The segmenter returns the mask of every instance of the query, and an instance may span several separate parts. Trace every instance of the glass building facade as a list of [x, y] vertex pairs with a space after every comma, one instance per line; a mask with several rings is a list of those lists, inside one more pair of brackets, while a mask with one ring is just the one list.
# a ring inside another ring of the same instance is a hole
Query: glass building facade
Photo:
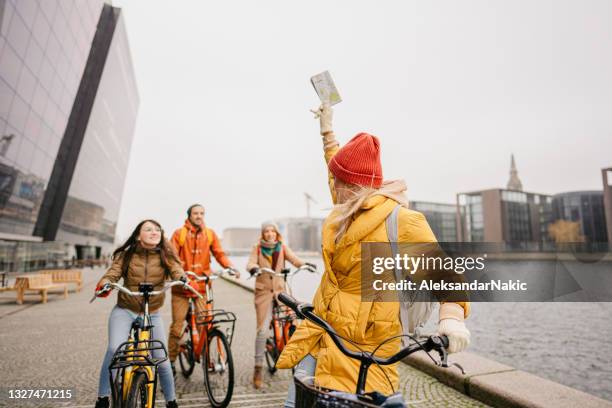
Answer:
[[457, 206], [453, 204], [448, 204], [416, 201], [412, 201], [409, 203], [411, 209], [421, 212], [426, 218], [431, 228], [439, 242], [456, 242], [458, 239], [456, 221]]
[[604, 204], [604, 196], [603, 191], [577, 191], [558, 194], [553, 197], [553, 210], [555, 220], [565, 220], [579, 223], [580, 227], [580, 232], [588, 243], [601, 243], [608, 242]]
[[43, 254], [50, 258], [58, 257], [60, 252], [78, 257], [95, 257], [112, 246], [139, 101], [124, 23], [119, 9], [102, 0], [0, 0], [0, 269], [29, 269], [16, 265], [23, 261], [26, 265], [44, 263]]
[[552, 197], [547, 195], [513, 190], [493, 189], [475, 192], [458, 194], [457, 198], [459, 207], [458, 215], [459, 239], [466, 242], [492, 242], [505, 243], [509, 249], [516, 249], [527, 250], [534, 249], [539, 250], [545, 248], [550, 241], [548, 233], [548, 227], [553, 220], [552, 205]]
[[102, 1], [14, 1], [4, 0], [3, 5], [0, 45], [0, 174], [0, 233], [27, 236], [32, 236], [37, 217], [80, 82], [103, 3]]
[[472, 242], [480, 242], [484, 241], [484, 220], [481, 195], [472, 193], [470, 194], [460, 194], [458, 197], [458, 201], [459, 215], [462, 228], [459, 237], [459, 241]]

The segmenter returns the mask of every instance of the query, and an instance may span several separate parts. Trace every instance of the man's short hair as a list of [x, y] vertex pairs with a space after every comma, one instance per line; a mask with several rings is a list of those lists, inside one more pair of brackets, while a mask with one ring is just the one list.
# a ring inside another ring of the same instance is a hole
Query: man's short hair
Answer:
[[187, 209], [187, 214], [189, 218], [194, 207], [200, 207], [204, 208], [203, 205], [197, 203], [192, 205]]

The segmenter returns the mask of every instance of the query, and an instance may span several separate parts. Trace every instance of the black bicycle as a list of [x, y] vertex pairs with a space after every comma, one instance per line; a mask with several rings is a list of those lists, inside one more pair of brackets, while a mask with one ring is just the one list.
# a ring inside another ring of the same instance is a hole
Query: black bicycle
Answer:
[[415, 343], [404, 348], [394, 355], [388, 358], [379, 358], [374, 356], [374, 352], [348, 350], [343, 344], [343, 340], [327, 322], [314, 313], [314, 307], [308, 303], [300, 303], [286, 293], [280, 293], [278, 299], [293, 310], [299, 318], [309, 320], [325, 330], [342, 353], [351, 358], [360, 361], [360, 366], [355, 394], [338, 391], [316, 386], [311, 379], [301, 379], [294, 375], [294, 381], [296, 388], [296, 408], [330, 407], [339, 408], [348, 408], [379, 407], [387, 401], [386, 407], [390, 405], [388, 399], [393, 398], [393, 407], [406, 407], [401, 394], [396, 393], [391, 396], [385, 396], [378, 392], [365, 393], [365, 388], [368, 371], [371, 365], [375, 364], [380, 366], [393, 364], [413, 353], [420, 350], [427, 352], [437, 351], [441, 359], [435, 363], [443, 367], [449, 367], [447, 357], [448, 338], [444, 336], [431, 336], [422, 342], [415, 339]]

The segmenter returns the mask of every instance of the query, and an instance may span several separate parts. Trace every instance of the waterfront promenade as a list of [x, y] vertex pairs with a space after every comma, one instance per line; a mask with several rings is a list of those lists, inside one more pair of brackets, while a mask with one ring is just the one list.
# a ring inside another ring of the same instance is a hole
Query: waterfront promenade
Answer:
[[[84, 289], [79, 293], [71, 293], [66, 301], [60, 296], [50, 295], [48, 304], [39, 304], [39, 296], [27, 296], [23, 305], [15, 305], [15, 292], [0, 292], [0, 356], [1, 362], [0, 379], [3, 394], [9, 387], [30, 388], [69, 388], [75, 390], [76, 398], [66, 403], [39, 402], [35, 404], [17, 403], [7, 403], [6, 399], [0, 400], [0, 406], [91, 407], [96, 397], [99, 370], [107, 340], [107, 320], [109, 312], [116, 301], [115, 295], [89, 303], [95, 283], [104, 271], [100, 269], [84, 269]], [[264, 378], [265, 386], [260, 390], [255, 390], [251, 385], [255, 323], [251, 292], [233, 284], [220, 280], [215, 283], [216, 306], [233, 311], [238, 317], [234, 342], [232, 347], [237, 376], [232, 407], [281, 407], [290, 378], [289, 370], [281, 370], [272, 377], [266, 373]], [[433, 377], [407, 365], [401, 364], [402, 390], [410, 407], [481, 407], [485, 405], [443, 384]], [[177, 395], [181, 407], [209, 407], [202, 385], [203, 376], [198, 364], [192, 377], [186, 381], [179, 373], [177, 380]], [[167, 300], [162, 312], [166, 327], [170, 322], [170, 306]]]

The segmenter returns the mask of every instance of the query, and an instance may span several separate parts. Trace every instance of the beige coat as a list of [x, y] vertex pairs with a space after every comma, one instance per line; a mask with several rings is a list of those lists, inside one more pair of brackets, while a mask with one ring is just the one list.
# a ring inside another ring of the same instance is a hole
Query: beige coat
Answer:
[[[284, 279], [267, 273], [262, 273], [256, 278], [255, 287], [255, 295], [254, 302], [256, 310], [257, 320], [257, 329], [261, 330], [266, 318], [267, 313], [270, 313], [272, 301], [275, 296], [281, 292], [286, 291]], [[301, 259], [297, 257], [291, 249], [283, 244], [278, 260], [276, 268], [276, 272], [280, 272], [285, 266], [285, 261], [288, 261], [296, 267], [300, 267], [305, 264]], [[247, 270], [257, 267], [264, 267], [272, 269], [270, 262], [260, 253], [259, 244], [253, 246], [247, 265]]]

